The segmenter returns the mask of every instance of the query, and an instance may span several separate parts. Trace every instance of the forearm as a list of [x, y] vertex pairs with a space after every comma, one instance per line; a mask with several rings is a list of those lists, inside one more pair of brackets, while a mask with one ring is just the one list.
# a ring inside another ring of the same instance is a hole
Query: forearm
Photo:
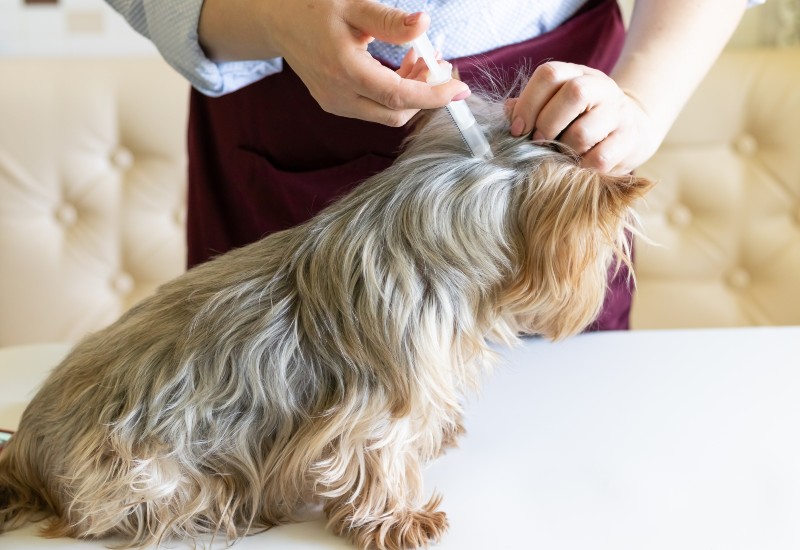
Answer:
[[[232, 61], [275, 58], [282, 55], [275, 40], [276, 30], [273, 23], [274, 11], [278, 8], [272, 0], [204, 0], [200, 15], [198, 30], [200, 44], [208, 56], [215, 61]], [[295, 4], [295, 0], [283, 0]]]
[[745, 0], [636, 0], [627, 39], [621, 56], [611, 75], [620, 87], [636, 99], [650, 116], [659, 139], [663, 138], [689, 97], [703, 78], [736, 28], [746, 7]]

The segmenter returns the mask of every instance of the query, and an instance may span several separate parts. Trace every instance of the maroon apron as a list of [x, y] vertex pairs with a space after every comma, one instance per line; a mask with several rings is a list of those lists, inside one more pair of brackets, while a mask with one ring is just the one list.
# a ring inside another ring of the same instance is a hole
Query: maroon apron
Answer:
[[[364, 180], [391, 165], [408, 130], [333, 115], [323, 111], [288, 64], [284, 63], [284, 70], [222, 97], [212, 98], [191, 90], [189, 128], [188, 263], [190, 267], [227, 251], [255, 241], [271, 233], [300, 224]], [[452, 61], [463, 80], [472, 86], [480, 85], [480, 67], [490, 66], [500, 74], [513, 74], [516, 67], [533, 67], [550, 59], [587, 65], [608, 72], [617, 60], [624, 38], [624, 30], [616, 0], [589, 0], [579, 12], [557, 29], [533, 39], [478, 55]], [[592, 329], [627, 329], [631, 297], [625, 269], [612, 278], [604, 309]]]

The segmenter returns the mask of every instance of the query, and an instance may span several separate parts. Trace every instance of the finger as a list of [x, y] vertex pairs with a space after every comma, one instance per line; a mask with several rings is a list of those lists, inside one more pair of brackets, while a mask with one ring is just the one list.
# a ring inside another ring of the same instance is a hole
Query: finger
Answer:
[[422, 82], [427, 82], [427, 75], [429, 70], [423, 58], [419, 58], [410, 72], [405, 78], [412, 80], [416, 80]]
[[396, 45], [404, 44], [417, 37], [427, 30], [431, 20], [427, 14], [420, 12], [410, 14], [402, 10], [389, 7], [373, 0], [362, 0], [351, 4], [351, 8], [344, 15], [344, 20], [355, 29], [368, 36]]
[[366, 53], [362, 56], [354, 56], [351, 63], [347, 65], [350, 77], [354, 83], [353, 90], [358, 94], [374, 101], [379, 104], [394, 110], [414, 109], [426, 109], [442, 107], [451, 101], [455, 97], [469, 92], [468, 86], [459, 80], [453, 79], [446, 83], [436, 86], [431, 86], [426, 83], [401, 77], [393, 71], [383, 66], [375, 66], [373, 58]]
[[547, 62], [536, 68], [530, 80], [522, 91], [514, 108], [511, 118], [511, 133], [515, 136], [520, 136], [528, 133], [533, 130], [538, 116], [541, 110], [557, 92], [564, 83], [585, 74], [583, 66], [559, 62]]
[[578, 117], [605, 102], [613, 100], [618, 93], [611, 80], [606, 77], [600, 78], [590, 75], [584, 75], [565, 82], [540, 111], [535, 122], [535, 128], [534, 139], [556, 139]]
[[504, 114], [510, 121], [513, 114], [514, 109], [518, 100], [517, 98], [510, 98], [505, 101], [504, 106]]
[[602, 104], [579, 116], [562, 132], [558, 139], [580, 155], [584, 155], [618, 128], [621, 122], [619, 110], [615, 105]]
[[404, 57], [399, 67], [396, 71], [398, 75], [404, 78], [409, 78], [409, 75], [419, 59], [414, 49], [410, 48]]
[[[424, 81], [427, 75], [428, 68], [423, 58], [418, 56], [414, 48], [410, 48], [404, 57], [399, 68], [395, 72], [402, 77], [414, 80]], [[437, 50], [435, 55], [436, 61], [442, 61], [442, 56], [441, 52]]]
[[368, 121], [373, 122], [392, 127], [400, 127], [406, 124], [421, 109], [391, 109], [368, 98], [364, 97], [358, 97], [352, 105], [353, 111], [353, 117]]
[[613, 174], [625, 174], [631, 172], [631, 167], [626, 166], [625, 159], [632, 148], [632, 144], [633, 134], [623, 130], [613, 132], [584, 155], [581, 160], [581, 166], [595, 169], [601, 172]]

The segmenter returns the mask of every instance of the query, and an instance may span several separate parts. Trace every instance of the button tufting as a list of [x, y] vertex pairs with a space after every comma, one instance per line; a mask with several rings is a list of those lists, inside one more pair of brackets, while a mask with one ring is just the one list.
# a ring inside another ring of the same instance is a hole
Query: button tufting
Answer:
[[117, 168], [124, 171], [129, 169], [133, 166], [134, 158], [132, 152], [124, 147], [120, 147], [112, 153], [110, 159], [112, 164]]
[[134, 285], [134, 280], [128, 273], [120, 272], [113, 277], [111, 281], [111, 286], [114, 291], [121, 295], [128, 295], [133, 291]]
[[669, 221], [674, 225], [680, 227], [686, 227], [692, 222], [692, 212], [688, 207], [682, 204], [676, 204], [671, 208], [667, 214]]
[[751, 282], [751, 275], [744, 269], [740, 267], [731, 270], [728, 274], [727, 281], [730, 286], [736, 289], [743, 289], [749, 286]]
[[66, 227], [72, 227], [77, 221], [78, 216], [77, 209], [72, 204], [64, 203], [59, 205], [55, 212], [55, 219], [61, 224]]
[[743, 155], [750, 156], [756, 153], [758, 149], [758, 143], [755, 137], [750, 134], [744, 133], [734, 140], [734, 149]]

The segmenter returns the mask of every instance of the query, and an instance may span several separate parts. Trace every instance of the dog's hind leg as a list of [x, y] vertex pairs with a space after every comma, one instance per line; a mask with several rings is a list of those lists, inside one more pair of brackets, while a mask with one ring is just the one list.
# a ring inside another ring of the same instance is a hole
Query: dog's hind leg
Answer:
[[61, 502], [56, 508], [56, 514], [42, 532], [45, 537], [68, 537], [93, 539], [116, 535], [132, 546], [156, 543], [164, 532], [169, 521], [163, 512], [174, 498], [181, 473], [168, 460], [151, 458], [136, 459], [122, 456], [102, 446], [97, 446], [93, 457], [87, 457], [81, 464], [67, 456], [62, 465], [62, 472], [54, 478], [55, 488]]
[[172, 539], [198, 540], [202, 537], [219, 534], [229, 542], [245, 534], [236, 524], [236, 508], [233, 504], [235, 489], [224, 476], [207, 476], [191, 463], [152, 449], [133, 455], [100, 445], [92, 457], [79, 464], [73, 461], [58, 478], [58, 492], [62, 497], [62, 504], [56, 508], [56, 514], [42, 533], [46, 537], [69, 537], [95, 539], [116, 536], [129, 546], [148, 546]]
[[29, 521], [37, 521], [50, 514], [50, 507], [47, 501], [42, 496], [41, 488], [42, 484], [39, 480], [36, 470], [24, 456], [21, 457], [20, 445], [23, 444], [24, 435], [13, 438], [5, 448], [0, 456], [0, 533], [16, 528]]

